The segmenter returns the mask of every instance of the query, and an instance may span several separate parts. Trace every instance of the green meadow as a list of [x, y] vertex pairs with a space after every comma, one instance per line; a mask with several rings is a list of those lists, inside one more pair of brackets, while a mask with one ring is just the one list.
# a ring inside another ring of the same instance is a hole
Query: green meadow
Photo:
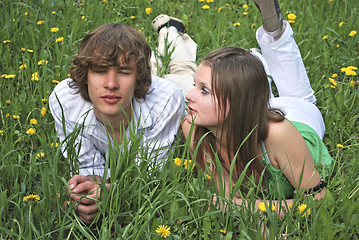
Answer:
[[[99, 213], [91, 225], [84, 224], [76, 215], [76, 206], [67, 197], [68, 183], [71, 169], [76, 169], [76, 146], [70, 146], [68, 159], [63, 157], [48, 105], [48, 97], [58, 82], [68, 77], [68, 73], [79, 43], [85, 34], [104, 23], [118, 22], [135, 27], [142, 33], [153, 49], [157, 46], [157, 34], [151, 27], [151, 20], [162, 13], [182, 19], [186, 26], [188, 34], [198, 43], [198, 62], [210, 51], [220, 47], [233, 45], [247, 48], [258, 47], [255, 37], [255, 31], [261, 24], [260, 14], [252, 1], [194, 0], [61, 0], [0, 0], [0, 224], [0, 239], [160, 239], [164, 238], [156, 230], [161, 224], [163, 229], [168, 230], [167, 239], [261, 239], [264, 233], [268, 239], [359, 239], [359, 77], [359, 32], [359, 3], [355, 0], [303, 0], [299, 1], [279, 0], [284, 20], [290, 20], [299, 47], [326, 126], [324, 141], [335, 162], [328, 183], [326, 197], [318, 201], [297, 193], [294, 205], [284, 208], [285, 216], [281, 218], [267, 208], [266, 213], [253, 207], [259, 191], [249, 184], [246, 196], [247, 204], [238, 206], [223, 198], [220, 206], [210, 206], [210, 198], [216, 191], [207, 174], [198, 171], [188, 152], [188, 146], [180, 132], [167, 160], [161, 166], [146, 158], [146, 146], [141, 146], [139, 139], [134, 136], [124, 142], [122, 146], [116, 146], [106, 156], [107, 166], [111, 166], [111, 190], [103, 193], [103, 200], [99, 205]], [[70, 144], [76, 136], [76, 132], [68, 135]], [[164, 69], [158, 75], [164, 75], [168, 69]], [[223, 191], [219, 191], [218, 198], [223, 197]], [[162, 61], [168, 64], [168, 55]], [[136, 157], [141, 159], [138, 165], [135, 161]], [[239, 179], [234, 189], [241, 184]]]

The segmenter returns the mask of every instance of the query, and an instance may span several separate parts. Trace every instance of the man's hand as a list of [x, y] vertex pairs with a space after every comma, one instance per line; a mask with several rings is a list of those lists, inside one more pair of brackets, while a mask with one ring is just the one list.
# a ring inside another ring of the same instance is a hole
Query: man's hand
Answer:
[[[68, 194], [72, 200], [76, 203], [77, 211], [78, 215], [83, 222], [87, 224], [91, 223], [97, 214], [98, 210], [97, 203], [102, 199], [100, 185], [99, 187], [100, 182], [99, 182], [101, 178], [97, 176], [96, 179], [99, 181], [94, 181], [92, 176], [85, 176], [75, 175], [68, 181], [70, 190]], [[106, 184], [106, 186], [109, 190], [109, 184]]]

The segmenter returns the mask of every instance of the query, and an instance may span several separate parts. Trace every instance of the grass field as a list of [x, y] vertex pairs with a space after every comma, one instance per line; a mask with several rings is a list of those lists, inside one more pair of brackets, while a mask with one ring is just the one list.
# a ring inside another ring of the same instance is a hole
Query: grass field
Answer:
[[[141, 0], [106, 1], [94, 0], [60, 1], [50, 0], [0, 0], [0, 177], [0, 239], [162, 239], [156, 230], [162, 224], [170, 228], [168, 239], [260, 239], [265, 224], [268, 239], [280, 239], [283, 233], [289, 239], [359, 239], [359, 233], [359, 106], [358, 102], [359, 86], [358, 70], [359, 64], [359, 20], [359, 5], [356, 0], [303, 0], [299, 1], [279, 0], [284, 19], [291, 20], [297, 42], [318, 100], [318, 106], [323, 115], [327, 130], [324, 141], [335, 161], [326, 197], [318, 202], [310, 198], [296, 197], [296, 206], [308, 206], [300, 215], [294, 207], [282, 218], [269, 213], [264, 213], [249, 206], [234, 206], [228, 201], [228, 210], [208, 209], [208, 201], [212, 191], [210, 181], [202, 174], [174, 163], [176, 157], [190, 159], [179, 140], [162, 170], [153, 165], [153, 174], [147, 175], [148, 161], [136, 166], [133, 160], [138, 151], [134, 146], [120, 156], [122, 160], [117, 163], [115, 153], [108, 155], [109, 162], [120, 170], [118, 179], [112, 179], [113, 187], [100, 204], [100, 212], [92, 225], [86, 226], [76, 217], [76, 210], [72, 203], [66, 208], [62, 208], [64, 201], [69, 200], [65, 194], [58, 198], [58, 194], [66, 192], [66, 184], [70, 174], [71, 163], [76, 157], [75, 150], [67, 160], [62, 156], [47, 101], [49, 95], [58, 82], [66, 78], [79, 42], [86, 33], [98, 26], [110, 22], [119, 22], [133, 26], [143, 33], [152, 48], [157, 46], [157, 34], [151, 27], [151, 20], [162, 12], [183, 20], [191, 37], [198, 43], [198, 62], [208, 51], [224, 46], [234, 45], [246, 48], [258, 47], [255, 38], [255, 31], [261, 24], [260, 14], [251, 1]], [[255, 202], [255, 193], [248, 193], [248, 202]]]

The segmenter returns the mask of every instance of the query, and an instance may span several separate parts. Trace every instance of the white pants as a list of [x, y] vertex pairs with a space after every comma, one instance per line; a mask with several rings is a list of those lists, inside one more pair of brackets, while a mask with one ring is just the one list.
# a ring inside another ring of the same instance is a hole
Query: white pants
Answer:
[[[280, 39], [275, 41], [272, 36], [268, 35], [261, 26], [256, 33], [257, 40], [262, 52], [261, 60], [268, 75], [272, 76], [279, 93], [279, 97], [271, 96], [270, 103], [271, 107], [278, 108], [282, 110], [286, 115], [287, 119], [304, 123], [310, 126], [323, 138], [325, 131], [324, 121], [319, 110], [315, 105], [316, 99], [305, 69], [299, 49], [293, 37], [293, 31], [288, 22], [284, 21], [285, 26], [285, 30]], [[179, 34], [174, 27], [167, 28], [165, 27], [160, 30], [158, 40], [159, 45], [157, 50], [159, 55], [163, 56], [167, 48], [167, 52], [172, 53], [170, 60], [169, 67], [170, 74], [163, 76], [167, 79], [173, 82], [182, 88], [184, 96], [192, 89], [193, 79], [194, 73], [197, 67], [195, 62], [196, 56], [197, 44], [186, 34]], [[152, 54], [152, 73], [156, 74], [158, 68], [162, 67], [161, 61]]]
[[315, 105], [316, 99], [304, 66], [300, 52], [296, 43], [293, 37], [293, 31], [289, 24], [284, 20], [285, 30], [281, 38], [276, 41], [274, 41], [273, 37], [267, 34], [261, 26], [256, 33], [257, 40], [262, 52], [263, 57], [268, 65], [268, 70], [267, 74], [271, 75], [278, 90], [279, 97], [273, 97], [269, 100], [271, 106], [282, 110], [286, 114], [286, 118], [292, 121], [296, 121], [304, 123], [312, 127], [322, 139], [323, 138], [325, 131], [324, 121], [319, 110]]
[[[192, 40], [188, 34], [179, 34], [175, 27], [164, 27], [159, 31], [158, 41], [158, 45], [157, 52], [159, 56], [163, 56], [167, 53], [170, 54], [170, 61], [168, 66], [170, 74], [166, 75], [163, 77], [173, 82], [180, 87], [183, 91], [184, 96], [192, 89], [193, 85], [194, 72], [196, 71], [197, 67], [196, 60], [197, 44]], [[155, 54], [152, 54], [151, 60], [152, 66], [151, 72], [156, 75], [158, 70], [159, 70], [163, 67], [161, 60], [155, 57]]]

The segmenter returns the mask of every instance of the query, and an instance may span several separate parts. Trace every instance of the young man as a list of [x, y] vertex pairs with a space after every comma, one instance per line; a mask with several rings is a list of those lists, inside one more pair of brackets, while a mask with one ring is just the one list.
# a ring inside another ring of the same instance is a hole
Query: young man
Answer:
[[[78, 126], [84, 125], [75, 143], [81, 146], [78, 158], [80, 175], [93, 175], [103, 176], [105, 161], [104, 157], [109, 144], [107, 140], [114, 141], [120, 144], [125, 136], [129, 134], [128, 123], [133, 122], [138, 123], [138, 133], [143, 132], [143, 142], [155, 148], [165, 148], [171, 145], [177, 132], [181, 117], [184, 111], [184, 101], [180, 89], [170, 82], [150, 74], [150, 64], [151, 50], [144, 37], [133, 28], [119, 24], [105, 24], [86, 35], [79, 47], [78, 55], [73, 60], [74, 66], [70, 69], [71, 77], [59, 83], [54, 90], [49, 99], [50, 109], [55, 121], [56, 130], [61, 141]], [[159, 159], [165, 155], [168, 149], [159, 151]], [[112, 137], [108, 140], [107, 133]], [[64, 151], [65, 158], [68, 152]]]
[[[178, 27], [183, 23], [173, 19], [170, 25], [167, 16], [153, 25], [156, 30], [161, 30], [159, 37], [159, 53], [164, 55], [164, 38], [169, 37], [174, 50], [170, 61], [171, 73], [164, 79], [151, 75], [151, 49], [141, 34], [131, 27], [114, 23], [102, 25], [86, 35], [79, 47], [78, 54], [73, 60], [73, 66], [70, 71], [71, 77], [61, 82], [57, 85], [49, 98], [50, 109], [55, 121], [55, 125], [60, 141], [68, 142], [67, 136], [80, 127], [79, 133], [73, 145], [80, 148], [78, 154], [79, 175], [74, 175], [69, 181], [69, 186], [72, 191], [83, 195], [94, 191], [92, 198], [100, 198], [96, 192], [98, 184], [92, 180], [94, 175], [98, 180], [104, 175], [105, 167], [105, 156], [109, 146], [116, 142], [121, 145], [125, 137], [129, 137], [129, 123], [133, 122], [137, 128], [137, 134], [141, 134], [143, 145], [148, 146], [153, 156], [147, 156], [159, 161], [165, 158], [179, 128], [180, 121], [184, 112], [184, 101], [182, 89], [171, 82], [179, 81], [182, 77], [186, 87], [180, 86], [186, 91], [192, 83], [193, 75], [196, 66], [194, 62], [195, 58], [196, 44], [185, 34], [180, 35], [175, 27], [171, 27], [174, 20]], [[70, 193], [72, 200], [81, 202], [77, 208], [78, 215], [86, 223], [90, 223], [97, 213], [98, 209], [95, 201]], [[65, 143], [62, 148], [64, 157], [68, 157]], [[191, 51], [182, 51], [187, 47], [189, 41], [191, 45]], [[161, 67], [161, 63], [157, 62], [156, 67]], [[110, 177], [109, 168], [106, 176]]]

